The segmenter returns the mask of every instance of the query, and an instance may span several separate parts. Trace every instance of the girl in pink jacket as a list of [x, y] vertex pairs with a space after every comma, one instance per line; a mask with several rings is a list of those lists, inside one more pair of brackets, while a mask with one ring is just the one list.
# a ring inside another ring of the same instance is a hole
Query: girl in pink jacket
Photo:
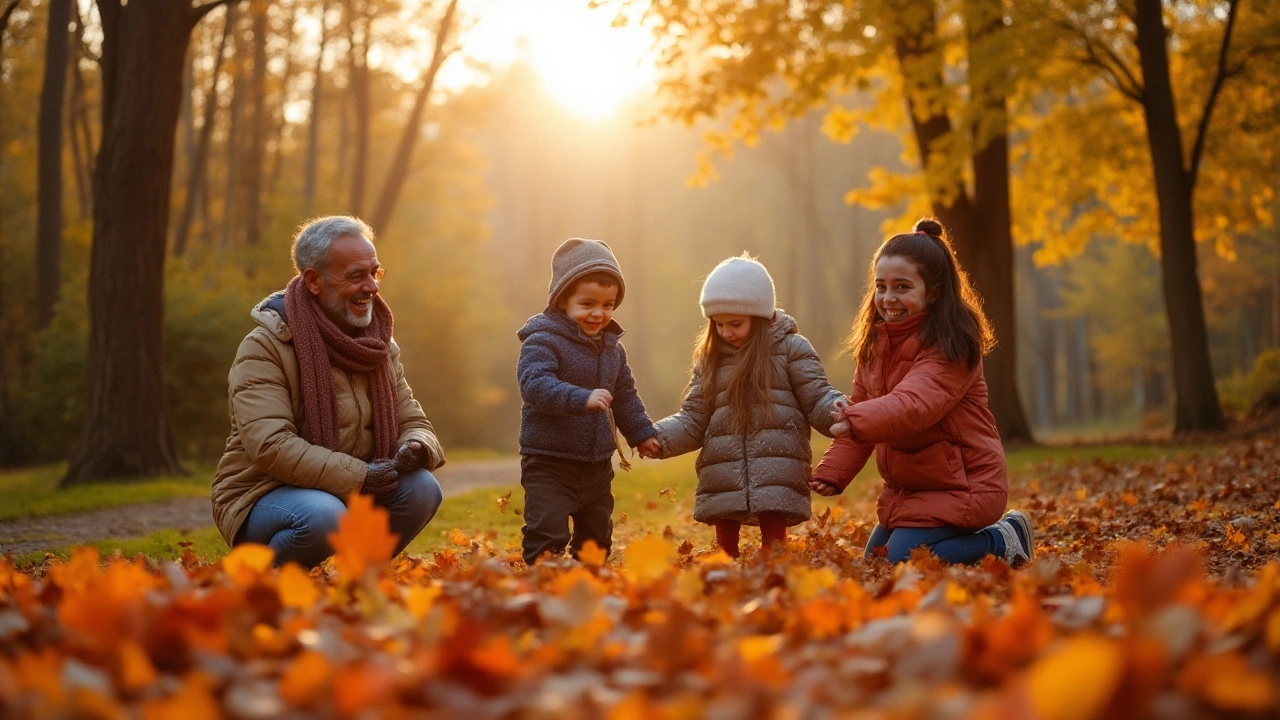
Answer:
[[1028, 517], [1016, 510], [1004, 514], [1008, 488], [1008, 472], [1000, 439], [987, 403], [987, 388], [980, 359], [994, 346], [994, 335], [938, 221], [928, 219], [918, 222], [913, 233], [894, 235], [879, 248], [871, 265], [871, 280], [852, 332], [849, 349], [858, 366], [849, 405], [841, 409], [832, 433], [837, 436], [814, 473], [810, 489], [827, 497], [842, 492], [874, 452], [884, 487], [877, 505], [878, 521], [866, 548], [868, 558], [884, 547], [891, 562], [903, 562], [914, 548], [924, 546], [946, 562], [969, 564], [991, 554], [1019, 567], [1033, 556], [1034, 535]]

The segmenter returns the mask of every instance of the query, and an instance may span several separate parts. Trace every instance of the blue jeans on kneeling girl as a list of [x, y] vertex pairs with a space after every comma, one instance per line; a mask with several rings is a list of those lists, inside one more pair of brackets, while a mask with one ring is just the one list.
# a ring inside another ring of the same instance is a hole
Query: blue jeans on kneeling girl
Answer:
[[888, 560], [893, 563], [899, 563], [907, 560], [912, 550], [918, 547], [926, 547], [941, 560], [954, 564], [975, 564], [989, 554], [1003, 559], [1008, 556], [1006, 539], [995, 524], [977, 531], [951, 526], [931, 527], [904, 527], [891, 530], [877, 523], [864, 551], [864, 557], [868, 559], [873, 557], [877, 548], [886, 547]]
[[[327, 536], [337, 530], [339, 519], [348, 511], [343, 500], [325, 491], [282, 484], [266, 494], [256, 502], [238, 536], [236, 544], [251, 542], [270, 546], [275, 553], [274, 561], [277, 566], [291, 560], [309, 569], [318, 565], [334, 553]], [[401, 475], [395, 491], [386, 501], [378, 503], [388, 511], [390, 531], [398, 535], [396, 554], [402, 551], [431, 520], [442, 502], [442, 490], [436, 478], [424, 468]]]

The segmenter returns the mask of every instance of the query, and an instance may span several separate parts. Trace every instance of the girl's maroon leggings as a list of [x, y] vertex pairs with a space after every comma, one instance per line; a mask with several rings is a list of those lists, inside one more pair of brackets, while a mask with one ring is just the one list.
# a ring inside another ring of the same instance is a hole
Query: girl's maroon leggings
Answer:
[[[785, 519], [778, 513], [759, 513], [759, 518], [762, 540], [762, 548], [768, 549], [776, 545], [785, 544], [786, 530]], [[740, 555], [739, 547], [741, 523], [737, 521], [726, 520], [715, 522], [716, 544], [730, 556], [736, 558]]]

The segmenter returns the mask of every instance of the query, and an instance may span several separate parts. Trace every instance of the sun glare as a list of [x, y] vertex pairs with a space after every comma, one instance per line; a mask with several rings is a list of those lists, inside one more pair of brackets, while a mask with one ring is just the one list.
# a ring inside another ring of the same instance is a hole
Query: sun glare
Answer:
[[476, 3], [477, 23], [462, 43], [469, 54], [500, 63], [522, 60], [529, 63], [553, 99], [570, 110], [592, 120], [600, 120], [612, 116], [630, 99], [652, 87], [656, 75], [649, 57], [646, 31], [633, 26], [612, 27], [610, 11], [589, 9], [585, 0], [489, 0]]

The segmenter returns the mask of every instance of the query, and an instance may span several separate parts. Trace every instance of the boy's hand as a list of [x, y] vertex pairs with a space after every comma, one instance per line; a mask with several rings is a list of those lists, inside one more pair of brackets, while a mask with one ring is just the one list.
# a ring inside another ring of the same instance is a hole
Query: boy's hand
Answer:
[[661, 451], [661, 447], [659, 442], [656, 437], [650, 437], [641, 443], [637, 448], [639, 453], [642, 458], [659, 458]]
[[825, 496], [833, 496], [840, 493], [840, 489], [835, 485], [824, 480], [814, 478], [809, 481], [809, 487], [815, 493]]
[[612, 399], [612, 394], [606, 389], [601, 388], [593, 390], [590, 394], [586, 404], [587, 411], [603, 411], [609, 409]]

